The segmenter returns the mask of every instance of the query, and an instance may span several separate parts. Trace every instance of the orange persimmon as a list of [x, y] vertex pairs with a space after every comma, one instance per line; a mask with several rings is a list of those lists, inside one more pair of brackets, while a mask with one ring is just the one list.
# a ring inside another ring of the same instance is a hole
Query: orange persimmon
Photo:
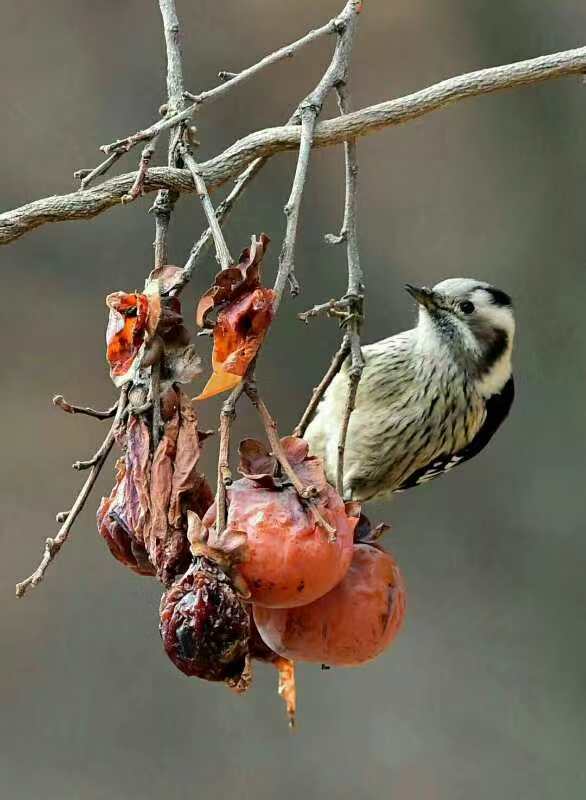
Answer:
[[402, 624], [405, 612], [405, 591], [400, 571], [392, 556], [374, 544], [359, 543], [354, 545], [353, 560], [344, 579], [326, 595], [307, 605], [288, 609], [254, 607], [254, 620], [260, 635], [269, 648], [287, 659], [314, 662], [335, 666], [357, 666], [375, 658], [383, 652], [395, 638]]

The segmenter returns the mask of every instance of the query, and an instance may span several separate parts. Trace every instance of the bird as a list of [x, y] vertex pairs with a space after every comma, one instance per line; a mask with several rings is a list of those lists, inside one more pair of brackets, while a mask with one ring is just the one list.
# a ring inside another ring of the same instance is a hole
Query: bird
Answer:
[[[514, 397], [512, 355], [515, 331], [515, 318], [511, 296], [488, 283], [470, 278], [447, 278], [430, 289], [406, 284], [405, 289], [417, 303], [418, 319], [414, 328], [362, 347], [364, 366], [347, 432], [344, 457], [343, 494], [345, 500], [365, 501], [383, 499], [441, 476], [475, 456], [486, 446], [509, 413]], [[348, 394], [350, 361], [348, 357], [326, 391], [304, 435], [312, 454], [321, 458], [329, 482], [335, 485], [340, 434]]]

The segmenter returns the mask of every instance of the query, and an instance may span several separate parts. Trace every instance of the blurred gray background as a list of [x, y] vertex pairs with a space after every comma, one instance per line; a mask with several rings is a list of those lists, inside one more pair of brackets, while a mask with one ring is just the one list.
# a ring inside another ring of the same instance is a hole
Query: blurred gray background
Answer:
[[[158, 585], [126, 571], [112, 559], [95, 531], [94, 510], [113, 480], [111, 463], [44, 584], [17, 602], [13, 585], [37, 564], [44, 538], [55, 531], [54, 512], [68, 507], [81, 482], [69, 464], [92, 453], [103, 436], [103, 423], [54, 411], [49, 400], [58, 391], [74, 402], [105, 406], [115, 397], [104, 362], [105, 294], [141, 286], [152, 259], [153, 219], [145, 214], [153, 196], [90, 221], [45, 227], [0, 250], [1, 328], [5, 354], [1, 361], [0, 778], [3, 798], [78, 800], [179, 798], [347, 798], [417, 800], [581, 798], [585, 792], [586, 540], [584, 534], [586, 298], [586, 89], [577, 78], [475, 99], [360, 140], [360, 239], [368, 286], [367, 341], [410, 327], [415, 312], [401, 285], [463, 275], [489, 280], [515, 296], [518, 320], [517, 401], [509, 421], [482, 456], [451, 476], [371, 509], [371, 516], [394, 524], [388, 545], [398, 557], [410, 589], [407, 625], [394, 648], [374, 664], [355, 670], [298, 669], [299, 715], [297, 732], [287, 730], [272, 670], [260, 666], [254, 688], [245, 696], [182, 676], [164, 656], [157, 631]], [[2, 0], [0, 4], [1, 210], [45, 195], [71, 191], [73, 170], [98, 164], [98, 146], [149, 123], [164, 98], [164, 50], [157, 2], [131, 1]], [[457, 73], [586, 44], [586, 9], [581, 1], [370, 0], [363, 15], [351, 76], [355, 107], [398, 96]], [[343, 200], [342, 149], [316, 152], [305, 199], [297, 261], [303, 295], [284, 304], [263, 353], [260, 370], [266, 398], [286, 432], [295, 423], [338, 338], [336, 325], [325, 320], [303, 328], [294, 313], [344, 290], [344, 252], [324, 245], [323, 234], [339, 227]], [[336, 14], [342, 0], [275, 2], [267, 0], [180, 0], [187, 86], [193, 91], [213, 86], [219, 69], [238, 70]], [[320, 76], [333, 42], [324, 40], [210, 107], [198, 117], [202, 160], [255, 128], [281, 123]], [[267, 265], [273, 273], [284, 228], [282, 210], [292, 176], [294, 154], [275, 156], [226, 227], [229, 244], [237, 252], [254, 232], [266, 231], [274, 239]], [[170, 260], [181, 264], [205, 221], [194, 197], [184, 197], [172, 222]], [[191, 326], [194, 299], [209, 283], [216, 264], [208, 257], [183, 300]], [[244, 404], [237, 429], [243, 436], [259, 429]], [[213, 425], [220, 401], [205, 405], [204, 424]], [[208, 443], [206, 464], [211, 467], [215, 445]], [[134, 169], [135, 152], [120, 169]]]

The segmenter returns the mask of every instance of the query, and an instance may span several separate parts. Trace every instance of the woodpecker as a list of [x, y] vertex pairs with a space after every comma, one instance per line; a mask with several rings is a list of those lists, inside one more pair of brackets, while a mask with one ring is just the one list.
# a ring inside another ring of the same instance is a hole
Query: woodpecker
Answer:
[[[466, 278], [449, 278], [430, 289], [406, 285], [406, 290], [418, 304], [418, 321], [416, 327], [362, 348], [365, 364], [347, 434], [344, 461], [344, 499], [363, 501], [381, 498], [427, 482], [443, 474], [476, 455], [485, 447], [508, 414], [514, 398], [514, 384], [511, 360], [515, 328], [513, 308], [509, 295], [485, 282]], [[347, 396], [349, 363], [348, 359], [331, 384], [305, 434], [313, 454], [323, 458], [327, 479], [335, 485], [340, 431]]]

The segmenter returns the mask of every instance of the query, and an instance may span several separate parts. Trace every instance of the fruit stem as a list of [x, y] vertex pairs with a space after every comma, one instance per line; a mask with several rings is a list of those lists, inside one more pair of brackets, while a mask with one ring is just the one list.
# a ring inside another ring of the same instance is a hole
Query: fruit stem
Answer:
[[229, 462], [230, 437], [231, 427], [236, 415], [236, 404], [243, 391], [243, 384], [239, 384], [224, 403], [220, 415], [220, 421], [219, 434], [220, 435], [217, 475], [217, 492], [216, 501], [217, 505], [216, 524], [216, 533], [219, 538], [226, 528], [227, 505], [226, 490], [232, 479]]
[[316, 487], [311, 485], [305, 486], [293, 469], [284, 451], [274, 418], [271, 415], [266, 405], [260, 396], [254, 378], [249, 378], [245, 384], [245, 391], [251, 402], [258, 412], [261, 419], [274, 456], [278, 461], [283, 471], [295, 489], [302, 501], [307, 503], [318, 524], [327, 531], [332, 541], [336, 539], [336, 529], [324, 518], [316, 504], [316, 499], [319, 495]]

